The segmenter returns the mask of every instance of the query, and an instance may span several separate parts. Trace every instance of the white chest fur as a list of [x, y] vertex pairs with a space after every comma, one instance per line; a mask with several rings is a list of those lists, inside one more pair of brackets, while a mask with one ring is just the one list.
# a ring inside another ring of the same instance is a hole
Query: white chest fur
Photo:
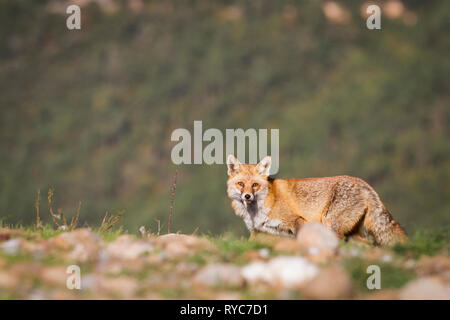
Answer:
[[233, 200], [236, 214], [242, 218], [246, 226], [249, 231], [256, 231], [265, 232], [271, 234], [283, 236], [293, 236], [287, 232], [283, 232], [282, 224], [281, 220], [277, 219], [271, 219], [267, 216], [270, 210], [269, 208], [264, 207], [264, 201], [260, 200], [255, 201], [249, 204], [243, 202], [238, 200]]

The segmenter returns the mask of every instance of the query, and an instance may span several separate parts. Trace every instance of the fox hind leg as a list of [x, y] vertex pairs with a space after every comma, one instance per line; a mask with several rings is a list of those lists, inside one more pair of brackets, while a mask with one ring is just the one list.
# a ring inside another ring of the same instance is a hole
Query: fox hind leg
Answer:
[[366, 183], [361, 181], [359, 182], [342, 182], [337, 184], [333, 191], [333, 195], [326, 211], [322, 216], [322, 223], [329, 228], [336, 232], [340, 239], [351, 235], [358, 234], [366, 238], [372, 237], [376, 244], [381, 245], [390, 245], [398, 241], [403, 241], [407, 239], [406, 234], [400, 224], [394, 220], [381, 201], [377, 193]]
[[329, 228], [337, 233], [339, 238], [344, 238], [349, 235], [355, 233], [356, 230], [359, 230], [367, 210], [367, 206], [361, 193], [356, 189], [345, 186], [343, 187], [339, 186], [335, 188], [334, 193], [327, 210], [322, 217], [322, 223]]
[[364, 218], [365, 213], [365, 209], [359, 206], [352, 208], [347, 208], [343, 210], [336, 212], [332, 210], [328, 212], [326, 216], [322, 219], [322, 223], [329, 228], [334, 231], [335, 231], [339, 238], [343, 238], [347, 236], [355, 233], [359, 233], [359, 227]]

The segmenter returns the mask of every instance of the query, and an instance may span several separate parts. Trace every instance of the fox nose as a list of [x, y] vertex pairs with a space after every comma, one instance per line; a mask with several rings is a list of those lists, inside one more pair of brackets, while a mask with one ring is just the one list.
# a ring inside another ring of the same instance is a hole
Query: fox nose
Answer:
[[251, 196], [250, 194], [245, 194], [245, 196], [244, 196], [246, 200], [248, 200], [252, 197]]

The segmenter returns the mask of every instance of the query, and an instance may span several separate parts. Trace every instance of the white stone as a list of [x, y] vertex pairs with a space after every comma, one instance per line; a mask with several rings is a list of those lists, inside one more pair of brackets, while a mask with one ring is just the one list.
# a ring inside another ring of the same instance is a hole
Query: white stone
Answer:
[[262, 281], [274, 285], [278, 284], [288, 288], [297, 286], [314, 278], [319, 271], [316, 265], [301, 257], [279, 256], [267, 262], [257, 262], [251, 263], [244, 267], [241, 272], [242, 276], [249, 282], [253, 282]]
[[10, 239], [2, 244], [1, 247], [4, 253], [11, 255], [15, 255], [18, 254], [21, 244], [20, 239]]

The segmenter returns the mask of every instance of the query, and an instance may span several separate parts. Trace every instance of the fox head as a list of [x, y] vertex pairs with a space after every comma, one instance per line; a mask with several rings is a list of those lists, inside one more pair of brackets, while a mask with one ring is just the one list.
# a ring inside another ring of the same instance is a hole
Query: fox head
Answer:
[[268, 180], [271, 163], [271, 157], [267, 156], [261, 160], [258, 164], [243, 164], [233, 155], [229, 155], [227, 159], [228, 172], [229, 178], [227, 184], [227, 192], [230, 199], [241, 201], [247, 204], [251, 203], [259, 198], [267, 196], [269, 184]]

